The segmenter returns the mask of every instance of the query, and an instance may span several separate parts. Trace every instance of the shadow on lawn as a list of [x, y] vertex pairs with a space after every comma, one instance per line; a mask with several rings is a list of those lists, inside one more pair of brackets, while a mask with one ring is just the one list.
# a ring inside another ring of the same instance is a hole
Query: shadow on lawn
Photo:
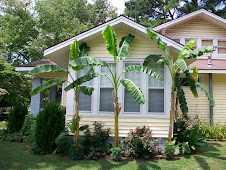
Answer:
[[[208, 146], [202, 147], [200, 150], [200, 152], [201, 154], [194, 155], [194, 157], [199, 164], [203, 169], [209, 170], [211, 169], [207, 161], [206, 160], [207, 157], [211, 158], [218, 159], [225, 161], [226, 159], [226, 158], [219, 154], [220, 150], [219, 150], [215, 147], [224, 147], [221, 144], [217, 143], [212, 143], [208, 144]], [[184, 157], [187, 159], [189, 159], [191, 156], [192, 155], [188, 155]]]

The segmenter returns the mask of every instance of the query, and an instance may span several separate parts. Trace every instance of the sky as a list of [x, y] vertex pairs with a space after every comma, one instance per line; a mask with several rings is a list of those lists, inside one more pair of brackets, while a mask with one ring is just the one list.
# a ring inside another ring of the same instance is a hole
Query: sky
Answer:
[[[122, 14], [125, 8], [124, 2], [127, 0], [109, 0], [109, 1], [111, 4], [113, 6], [117, 8], [118, 8], [118, 14]], [[91, 3], [92, 1], [93, 0], [89, 0], [87, 1]]]

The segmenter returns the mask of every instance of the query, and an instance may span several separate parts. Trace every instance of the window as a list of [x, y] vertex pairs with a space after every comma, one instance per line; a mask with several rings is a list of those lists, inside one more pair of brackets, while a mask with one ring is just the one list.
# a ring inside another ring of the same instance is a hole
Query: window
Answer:
[[218, 54], [226, 54], [226, 41], [224, 41], [218, 40]]
[[[136, 101], [130, 94], [130, 91], [129, 93], [125, 87], [124, 90], [124, 112], [140, 112], [140, 106]], [[128, 72], [130, 73], [125, 73], [125, 78], [128, 79], [132, 80], [137, 86], [138, 87], [140, 88], [140, 72]], [[140, 65], [136, 63], [125, 63], [125, 67], [127, 67], [131, 65]]]
[[[91, 111], [91, 96], [90, 96], [83, 94], [80, 90], [79, 97], [79, 110], [82, 111]], [[85, 75], [92, 67], [93, 66], [89, 66], [89, 65], [87, 66], [81, 70], [79, 72], [79, 77], [81, 77]], [[83, 82], [82, 86], [92, 86], [92, 80], [89, 81], [84, 83]]]
[[213, 40], [202, 40], [202, 46], [213, 46]]
[[175, 41], [179, 43], [180, 43], [180, 39], [172, 39]]
[[[192, 49], [193, 49], [193, 50], [197, 48], [197, 41], [196, 39], [196, 44], [194, 45]], [[185, 39], [185, 46], [190, 40], [192, 39]]]
[[[148, 76], [148, 112], [164, 112], [164, 83], [162, 83], [158, 80], [156, 79], [152, 76]], [[152, 63], [151, 62], [148, 66], [164, 78], [164, 65], [160, 64]]]
[[[101, 76], [100, 81], [100, 100], [99, 111], [114, 112], [113, 99], [112, 94], [113, 88], [111, 82], [105, 76]], [[111, 80], [112, 78], [112, 76], [110, 72], [107, 67], [101, 67], [101, 73], [103, 73], [107, 75]], [[110, 64], [110, 68], [114, 73], [114, 64]]]

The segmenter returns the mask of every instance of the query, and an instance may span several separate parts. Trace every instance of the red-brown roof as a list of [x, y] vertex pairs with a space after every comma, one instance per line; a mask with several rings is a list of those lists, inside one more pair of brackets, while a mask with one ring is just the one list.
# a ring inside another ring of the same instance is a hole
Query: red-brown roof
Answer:
[[208, 59], [199, 59], [195, 61], [188, 66], [191, 67], [195, 67], [199, 70], [226, 70], [226, 60], [216, 59], [212, 59], [212, 67], [208, 67]]
[[34, 67], [45, 64], [57, 65], [57, 64], [49, 59], [41, 59], [36, 61], [35, 61], [25, 64], [23, 64], [16, 67]]

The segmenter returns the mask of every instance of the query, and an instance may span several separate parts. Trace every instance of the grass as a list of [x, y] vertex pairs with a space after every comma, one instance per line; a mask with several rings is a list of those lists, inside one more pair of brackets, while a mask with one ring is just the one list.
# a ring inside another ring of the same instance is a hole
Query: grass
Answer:
[[99, 161], [71, 161], [63, 158], [49, 157], [45, 157], [40, 155], [36, 155], [29, 152], [24, 144], [17, 143], [13, 143], [2, 141], [0, 141], [0, 165], [1, 169], [77, 169], [81, 170], [92, 169], [140, 169], [186, 169], [212, 169], [216, 170], [224, 169], [226, 164], [226, 142], [213, 142], [208, 146], [200, 148], [200, 154], [194, 155], [187, 155], [183, 156], [180, 160], [174, 161], [168, 161], [148, 162], [150, 161], [142, 162], [123, 162], [125, 163], [107, 161], [103, 162]]

